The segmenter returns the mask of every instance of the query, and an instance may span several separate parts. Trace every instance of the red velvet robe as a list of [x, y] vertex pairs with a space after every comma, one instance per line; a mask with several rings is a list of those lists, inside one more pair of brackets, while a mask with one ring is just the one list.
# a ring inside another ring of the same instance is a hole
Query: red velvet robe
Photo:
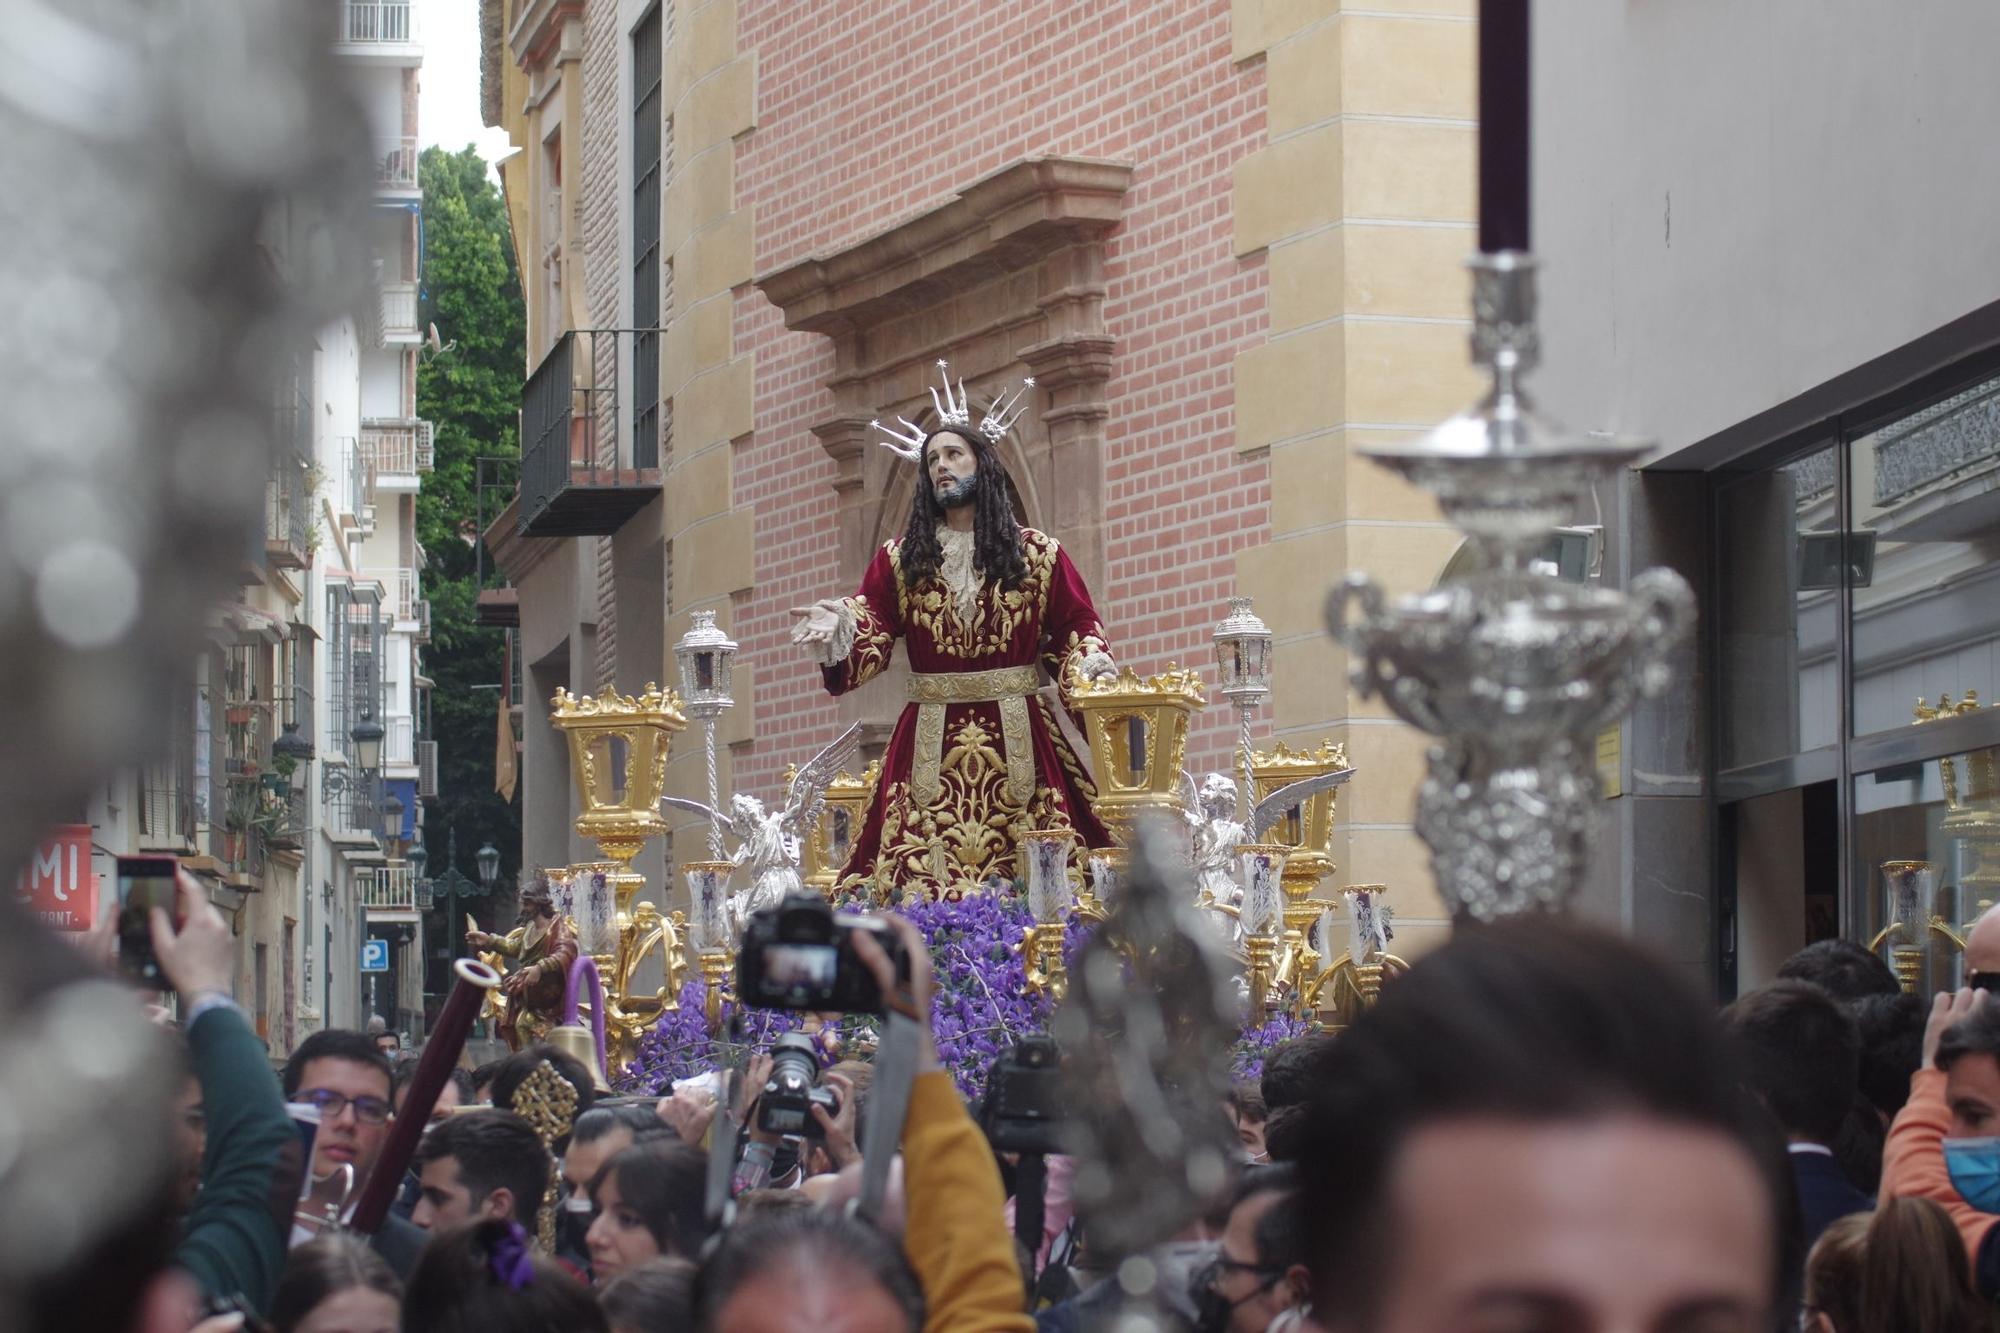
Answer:
[[[1111, 840], [1091, 808], [1096, 788], [1058, 726], [1046, 694], [1028, 699], [1027, 718], [1034, 777], [1032, 795], [1023, 803], [1009, 794], [1001, 708], [995, 701], [945, 705], [938, 799], [924, 807], [911, 798], [920, 709], [914, 701], [906, 705], [886, 749], [873, 802], [841, 876], [840, 887], [880, 900], [895, 890], [954, 899], [983, 880], [1016, 878], [1015, 847], [1021, 833], [1039, 829], [1070, 829], [1081, 847], [1107, 847]], [[829, 693], [840, 695], [870, 680], [888, 665], [895, 640], [902, 637], [913, 673], [964, 673], [1038, 665], [1041, 677], [1065, 685], [1083, 654], [1105, 650], [1102, 626], [1080, 575], [1053, 537], [1025, 527], [1020, 534], [1028, 575], [1016, 590], [982, 586], [977, 623], [964, 625], [941, 578], [908, 588], [900, 571], [900, 538], [876, 551], [858, 593], [844, 602], [856, 618], [856, 641], [846, 660], [822, 669]]]

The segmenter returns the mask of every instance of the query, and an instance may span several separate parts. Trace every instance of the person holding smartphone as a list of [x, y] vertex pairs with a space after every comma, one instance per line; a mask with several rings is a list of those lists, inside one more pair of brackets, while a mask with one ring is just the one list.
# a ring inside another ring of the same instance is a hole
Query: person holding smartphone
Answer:
[[[200, 1184], [175, 1259], [211, 1298], [233, 1298], [252, 1313], [267, 1310], [286, 1256], [286, 1225], [302, 1165], [295, 1131], [269, 1067], [265, 1047], [230, 994], [236, 950], [229, 926], [192, 876], [175, 867], [172, 916], [155, 902], [146, 904], [147, 944], [160, 982], [178, 994], [180, 1019], [200, 1086], [206, 1117], [206, 1142]], [[124, 952], [126, 933], [122, 928], [120, 970], [130, 976], [139, 971]]]

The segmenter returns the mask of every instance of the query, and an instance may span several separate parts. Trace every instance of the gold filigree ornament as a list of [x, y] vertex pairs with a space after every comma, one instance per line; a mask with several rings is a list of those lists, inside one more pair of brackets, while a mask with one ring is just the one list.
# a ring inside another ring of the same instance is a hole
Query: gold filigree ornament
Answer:
[[1129, 666], [1116, 675], [1073, 685], [1068, 701], [1082, 716], [1093, 757], [1097, 790], [1095, 811], [1122, 848], [1131, 846], [1137, 822], [1148, 813], [1183, 814], [1180, 775], [1185, 765], [1186, 735], [1193, 715], [1207, 705], [1199, 672], [1172, 664], [1162, 673], [1140, 678]]
[[574, 1122], [578, 1097], [576, 1090], [545, 1058], [532, 1069], [515, 1090], [512, 1109], [535, 1131], [549, 1155], [548, 1184], [536, 1216], [538, 1241], [545, 1253], [554, 1254], [554, 1217], [559, 1202], [560, 1174], [553, 1145], [569, 1134]]

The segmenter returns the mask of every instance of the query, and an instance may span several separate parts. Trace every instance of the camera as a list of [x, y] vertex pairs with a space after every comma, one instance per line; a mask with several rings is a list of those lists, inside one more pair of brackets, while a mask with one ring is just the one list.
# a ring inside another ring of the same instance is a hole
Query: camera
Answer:
[[826, 1012], [884, 1014], [885, 1008], [880, 988], [853, 951], [853, 939], [858, 932], [870, 932], [896, 967], [898, 976], [908, 975], [901, 940], [884, 920], [833, 911], [820, 895], [808, 892], [789, 895], [778, 905], [751, 913], [740, 943], [736, 972], [736, 995], [741, 1003], [761, 1007]]
[[759, 1128], [770, 1133], [807, 1138], [822, 1138], [822, 1129], [809, 1110], [814, 1104], [824, 1107], [830, 1116], [839, 1110], [838, 1100], [833, 1090], [819, 1086], [819, 1060], [812, 1038], [800, 1033], [790, 1032], [778, 1036], [770, 1051], [774, 1068], [759, 1094], [757, 1115]]
[[1021, 1036], [990, 1068], [978, 1120], [995, 1151], [1047, 1155], [1064, 1151], [1059, 1139], [1062, 1116], [1060, 1050], [1053, 1038], [1041, 1035]]

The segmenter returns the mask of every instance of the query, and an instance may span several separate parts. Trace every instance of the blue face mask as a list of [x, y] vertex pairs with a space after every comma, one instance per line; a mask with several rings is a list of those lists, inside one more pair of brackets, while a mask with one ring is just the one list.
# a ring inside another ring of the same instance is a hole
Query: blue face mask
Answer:
[[1981, 1212], [2000, 1213], [2000, 1136], [1946, 1138], [1941, 1142], [1952, 1185], [1968, 1205]]

